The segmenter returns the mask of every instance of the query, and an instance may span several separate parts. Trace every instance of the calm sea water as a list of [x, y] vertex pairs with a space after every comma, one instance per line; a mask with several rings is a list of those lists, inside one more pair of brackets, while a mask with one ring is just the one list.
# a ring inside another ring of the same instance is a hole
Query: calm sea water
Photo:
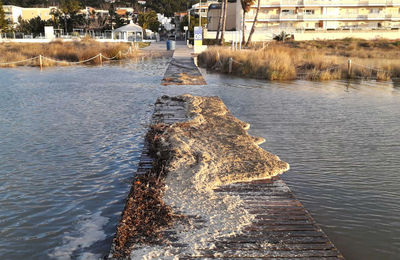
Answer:
[[0, 70], [0, 259], [96, 259], [107, 253], [137, 165], [145, 131], [151, 116], [155, 99], [162, 94], [176, 95], [186, 93], [220, 96], [234, 115], [252, 124], [250, 132], [267, 139], [263, 147], [290, 163], [292, 169], [283, 177], [297, 196], [302, 201], [347, 259], [398, 259], [400, 250], [400, 89], [391, 83], [361, 82], [341, 82], [317, 83], [302, 81], [275, 83], [213, 75], [207, 75], [208, 86], [159, 86], [167, 64], [165, 60], [100, 67], [82, 67], [49, 69], [42, 72], [29, 68]]

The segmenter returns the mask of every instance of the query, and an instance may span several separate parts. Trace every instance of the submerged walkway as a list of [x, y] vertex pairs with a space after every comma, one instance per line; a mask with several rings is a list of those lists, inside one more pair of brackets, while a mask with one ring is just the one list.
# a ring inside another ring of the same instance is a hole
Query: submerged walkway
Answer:
[[145, 55], [151, 57], [155, 58], [160, 57], [165, 57], [169, 58], [172, 57], [173, 53], [173, 51], [167, 51], [165, 42], [156, 42], [152, 43], [148, 46], [141, 49], [140, 50], [141, 52], [147, 54]]
[[[297, 198], [294, 195], [286, 184], [278, 176], [269, 179], [223, 185], [215, 188], [214, 192], [239, 198], [244, 202], [242, 207], [255, 217], [249, 225], [245, 226], [241, 233], [231, 236], [211, 238], [207, 244], [215, 245], [209, 248], [203, 247], [197, 249], [195, 255], [187, 254], [187, 249], [189, 245], [178, 241], [179, 234], [173, 228], [164, 231], [165, 242], [171, 251], [176, 253], [176, 257], [180, 259], [248, 259], [252, 258], [265, 259], [345, 259]], [[187, 120], [185, 103], [181, 101], [172, 99], [165, 99], [165, 102], [156, 102], [152, 124], [162, 123], [170, 125]], [[150, 154], [148, 142], [146, 143], [143, 150], [136, 176], [144, 176], [153, 166], [153, 160]], [[208, 222], [202, 219], [194, 219], [201, 225]]]
[[173, 57], [167, 69], [162, 82], [162, 85], [205, 85], [206, 83], [203, 77], [195, 63], [193, 58], [191, 54], [193, 50], [187, 47], [186, 42], [176, 42], [176, 48], [174, 52]]
[[253, 222], [250, 226], [246, 227], [242, 234], [233, 237], [225, 238], [215, 241], [216, 247], [214, 250], [204, 249], [202, 257], [211, 257], [215, 252], [219, 252], [218, 256], [225, 258], [279, 258], [302, 259], [312, 258], [313, 259], [345, 259], [318, 225], [315, 222], [312, 217], [299, 200], [297, 200], [287, 185], [279, 178], [272, 178], [274, 179], [233, 184], [218, 188], [217, 192], [227, 193], [233, 196], [239, 196], [245, 203], [245, 208], [252, 214], [256, 216]]
[[[179, 259], [225, 258], [234, 259], [262, 258], [275, 259], [283, 258], [298, 259], [345, 259], [314, 220], [298, 199], [294, 195], [286, 184], [278, 176], [271, 179], [225, 185], [214, 190], [215, 192], [228, 194], [232, 196], [239, 196], [245, 203], [243, 207], [256, 217], [250, 225], [246, 227], [240, 235], [218, 239], [209, 242], [217, 246], [213, 248], [202, 248], [198, 250], [200, 254], [195, 256], [181, 255]], [[183, 102], [174, 101], [156, 105], [152, 123], [163, 123], [170, 124], [186, 120]], [[147, 154], [143, 154], [141, 166], [137, 172], [142, 173], [151, 166], [151, 161]], [[185, 245], [171, 243], [176, 247], [185, 247]], [[145, 153], [149, 152], [145, 149]]]

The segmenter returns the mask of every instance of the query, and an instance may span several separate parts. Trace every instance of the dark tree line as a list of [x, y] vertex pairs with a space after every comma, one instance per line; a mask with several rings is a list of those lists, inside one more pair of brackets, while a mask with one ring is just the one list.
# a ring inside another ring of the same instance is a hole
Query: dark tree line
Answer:
[[189, 6], [191, 6], [196, 3], [200, 1], [197, 0], [147, 0], [146, 3], [146, 8], [150, 8], [158, 13], [162, 13], [166, 16], [171, 18], [174, 14], [174, 12], [183, 11], [187, 10]]
[[[189, 5], [190, 6], [198, 2], [198, 0], [146, 0], [146, 8], [154, 10], [158, 13], [162, 13], [168, 16], [173, 16], [174, 12], [183, 11], [187, 10]], [[58, 6], [61, 4], [61, 0], [4, 0], [3, 3], [5, 5], [14, 5], [24, 7], [39, 7]], [[80, 0], [81, 6], [88, 6], [96, 8], [100, 8], [108, 5], [110, 5], [103, 0]], [[118, 0], [114, 3], [116, 7], [117, 6], [122, 6], [141, 7], [137, 4], [137, 0]]]

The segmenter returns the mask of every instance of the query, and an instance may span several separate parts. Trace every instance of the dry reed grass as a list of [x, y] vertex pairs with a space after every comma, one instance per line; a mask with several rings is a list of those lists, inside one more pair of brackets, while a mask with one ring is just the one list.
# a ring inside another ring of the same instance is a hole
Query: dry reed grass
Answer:
[[[5, 63], [19, 61], [39, 56], [40, 55], [57, 60], [71, 62], [77, 62], [89, 59], [101, 53], [107, 57], [112, 57], [117, 56], [120, 50], [123, 53], [128, 51], [130, 45], [126, 43], [102, 43], [91, 40], [85, 40], [73, 42], [65, 42], [57, 40], [49, 43], [0, 43], [0, 63]], [[21, 66], [38, 66], [39, 62], [38, 59], [30, 61], [16, 64], [4, 65], [10, 67]], [[68, 63], [56, 63], [46, 59], [43, 59], [43, 66], [68, 65]], [[95, 65], [100, 63], [100, 59], [96, 58], [84, 64], [90, 64]], [[134, 53], [123, 57], [131, 57], [137, 55]], [[122, 57], [118, 57], [115, 59], [119, 59]]]
[[[375, 79], [384, 81], [400, 77], [400, 41], [380, 40], [375, 40], [371, 41], [356, 39], [346, 39], [342, 40], [297, 42], [293, 41], [282, 43], [270, 43], [265, 48], [255, 45], [252, 49], [237, 51], [233, 51], [228, 48], [218, 47], [210, 48], [199, 56], [199, 64], [210, 69], [217, 69], [224, 73], [229, 73], [229, 58], [233, 58], [232, 74], [246, 77], [259, 78], [271, 80], [289, 80], [297, 78], [302, 78], [310, 80], [329, 80], [347, 78], [356, 78]], [[352, 61], [352, 69], [349, 77], [347, 64], [350, 58]]]

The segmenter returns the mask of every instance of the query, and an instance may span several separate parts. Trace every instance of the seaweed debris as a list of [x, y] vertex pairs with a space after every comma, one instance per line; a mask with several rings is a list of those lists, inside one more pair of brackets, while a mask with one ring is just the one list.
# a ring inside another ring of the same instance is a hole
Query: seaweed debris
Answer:
[[183, 216], [174, 213], [171, 207], [165, 204], [162, 198], [165, 187], [163, 177], [165, 177], [165, 164], [169, 157], [169, 153], [165, 152], [161, 149], [164, 132], [168, 125], [164, 124], [156, 124], [152, 125], [146, 137], [150, 147], [150, 154], [154, 159], [153, 164], [153, 168], [145, 174], [135, 178], [125, 205], [121, 220], [114, 239], [113, 258], [122, 259], [128, 258], [131, 251], [137, 246], [147, 244], [160, 244], [165, 241], [163, 231], [172, 225], [176, 220], [183, 219]]

